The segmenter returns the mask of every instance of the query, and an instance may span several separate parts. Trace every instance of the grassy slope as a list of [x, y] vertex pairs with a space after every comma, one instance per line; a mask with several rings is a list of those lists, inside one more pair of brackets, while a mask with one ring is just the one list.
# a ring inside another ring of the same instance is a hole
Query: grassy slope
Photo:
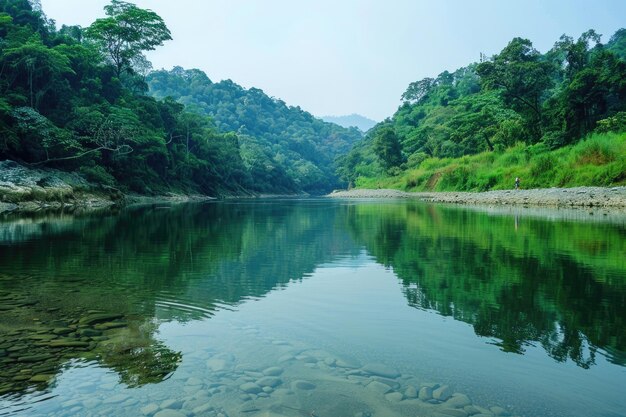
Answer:
[[513, 188], [515, 178], [520, 176], [522, 188], [538, 188], [561, 187], [626, 185], [626, 132], [620, 133], [595, 134], [576, 144], [551, 151], [540, 145], [529, 146], [519, 145], [502, 152], [488, 152], [460, 158], [428, 158], [415, 167], [411, 167], [396, 177], [368, 178], [360, 177], [357, 181], [356, 188], [392, 188], [410, 191], [482, 191]]

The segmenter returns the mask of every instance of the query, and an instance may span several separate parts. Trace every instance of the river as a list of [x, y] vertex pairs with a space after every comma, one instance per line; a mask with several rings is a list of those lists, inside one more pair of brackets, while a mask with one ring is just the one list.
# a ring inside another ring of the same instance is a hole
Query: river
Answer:
[[409, 417], [424, 416], [616, 417], [626, 415], [626, 220], [622, 215], [515, 208], [492, 210], [429, 204], [406, 200], [274, 199], [143, 206], [88, 213], [5, 214], [0, 220], [0, 415], [37, 416], [154, 416], [158, 417], [223, 416]]

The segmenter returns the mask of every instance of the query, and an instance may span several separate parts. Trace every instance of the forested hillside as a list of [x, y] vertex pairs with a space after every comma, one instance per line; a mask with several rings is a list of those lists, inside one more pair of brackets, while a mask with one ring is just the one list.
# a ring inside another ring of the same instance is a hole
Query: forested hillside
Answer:
[[230, 80], [213, 83], [202, 70], [187, 70], [176, 66], [172, 71], [153, 71], [147, 78], [151, 94], [158, 99], [172, 98], [185, 105], [187, 109], [211, 118], [220, 132], [236, 132], [240, 141], [243, 162], [260, 186], [268, 185], [261, 190], [270, 191], [274, 183], [280, 183], [287, 188], [315, 193], [324, 192], [339, 185], [335, 174], [334, 159], [348, 152], [354, 143], [361, 139], [361, 134], [356, 128], [348, 129], [318, 119], [298, 107], [287, 106], [282, 100], [267, 96], [262, 90], [255, 88], [246, 89]]
[[[191, 192], [215, 195], [261, 192], [281, 193], [322, 192], [338, 186], [332, 163], [334, 156], [346, 151], [360, 136], [359, 132], [320, 121], [298, 108], [287, 107], [283, 102], [269, 98], [257, 89], [246, 90], [229, 81], [213, 84], [201, 72], [176, 70], [170, 74], [156, 73], [151, 79], [172, 82], [167, 94], [182, 98], [182, 104], [170, 98], [156, 99], [149, 95], [146, 77], [152, 69], [144, 54], [172, 38], [166, 24], [156, 13], [119, 0], [105, 7], [104, 17], [96, 20], [88, 27], [64, 26], [59, 29], [44, 14], [37, 2], [24, 0], [0, 0], [0, 159], [10, 159], [38, 168], [47, 167], [80, 172], [93, 183], [142, 193]], [[192, 94], [214, 93], [206, 107], [190, 98], [191, 92], [177, 89], [184, 85], [202, 89]]]
[[[626, 132], [626, 29], [621, 29], [612, 36], [606, 45], [601, 43], [601, 37], [593, 30], [585, 32], [576, 40], [564, 34], [547, 53], [541, 54], [528, 39], [514, 38], [500, 53], [452, 72], [445, 71], [434, 78], [427, 78], [411, 83], [402, 96], [403, 103], [391, 118], [379, 124], [339, 162], [339, 172], [345, 180], [358, 186], [391, 186], [409, 189], [457, 189], [479, 191], [513, 183], [513, 178], [529, 171], [518, 172], [504, 167], [493, 173], [494, 178], [481, 181], [458, 181], [451, 177], [473, 175], [474, 169], [460, 169], [470, 161], [467, 156], [481, 153], [494, 154], [480, 159], [480, 164], [491, 164], [509, 149], [515, 146], [514, 164], [509, 161], [502, 164], [520, 166], [538, 164], [535, 174], [544, 174], [552, 169], [551, 151], [572, 146], [593, 132]], [[619, 166], [597, 177], [587, 176], [582, 183], [570, 182], [566, 171], [560, 184], [535, 183], [536, 186], [603, 185], [626, 182], [626, 162], [621, 154], [625, 137], [618, 135], [595, 137], [595, 146], [587, 146], [591, 153], [581, 162], [603, 165], [617, 161]], [[425, 167], [437, 166], [438, 170], [424, 170]], [[582, 161], [572, 158], [574, 166]], [[505, 180], [497, 185], [497, 176]]]

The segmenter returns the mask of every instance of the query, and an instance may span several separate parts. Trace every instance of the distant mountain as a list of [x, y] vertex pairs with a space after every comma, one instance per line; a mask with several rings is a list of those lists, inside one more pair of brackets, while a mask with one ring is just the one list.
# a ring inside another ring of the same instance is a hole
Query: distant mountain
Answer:
[[356, 114], [350, 114], [352, 115], [338, 116], [324, 116], [320, 118], [327, 122], [334, 123], [347, 128], [352, 127], [356, 127], [363, 132], [366, 132], [378, 123], [366, 117]]
[[262, 90], [255, 88], [246, 89], [230, 80], [213, 83], [204, 72], [196, 69], [186, 70], [179, 66], [170, 71], [154, 71], [147, 79], [151, 95], [160, 99], [170, 97], [186, 106], [188, 110], [210, 116], [219, 132], [236, 132], [241, 149], [241, 155], [244, 164], [255, 181], [255, 190], [261, 192], [292, 192], [303, 191], [314, 194], [327, 192], [342, 185], [336, 175], [334, 162], [337, 157], [346, 154], [357, 141], [361, 140], [363, 134], [356, 128], [345, 128], [333, 123], [324, 122], [298, 107], [288, 106], [282, 100], [267, 96]]

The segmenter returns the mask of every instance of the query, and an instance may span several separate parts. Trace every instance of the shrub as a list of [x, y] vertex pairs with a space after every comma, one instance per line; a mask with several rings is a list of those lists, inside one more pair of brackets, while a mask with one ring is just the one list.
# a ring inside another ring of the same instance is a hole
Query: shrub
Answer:
[[408, 159], [407, 164], [408, 168], [415, 168], [419, 167], [422, 162], [428, 158], [427, 154], [423, 152], [416, 152], [418, 153], [411, 154]]
[[105, 170], [102, 166], [97, 165], [95, 166], [84, 166], [80, 168], [80, 171], [85, 177], [88, 181], [94, 183], [109, 186], [115, 186], [116, 182], [115, 178]]
[[583, 165], [587, 164], [598, 165], [606, 164], [615, 160], [617, 157], [614, 144], [609, 140], [607, 136], [592, 136], [578, 145], [577, 150], [578, 157], [577, 158], [577, 162]]
[[567, 139], [563, 131], [553, 131], [547, 133], [543, 136], [541, 140], [549, 149], [553, 150], [562, 147], [567, 143]]
[[531, 165], [530, 174], [534, 177], [539, 177], [544, 174], [550, 171], [555, 165], [555, 161], [552, 155], [548, 154], [544, 154], [533, 158], [533, 164]]
[[597, 126], [594, 132], [601, 133], [618, 132], [622, 132], [626, 131], [626, 112], [619, 112], [613, 116], [601, 120], [597, 122]]

